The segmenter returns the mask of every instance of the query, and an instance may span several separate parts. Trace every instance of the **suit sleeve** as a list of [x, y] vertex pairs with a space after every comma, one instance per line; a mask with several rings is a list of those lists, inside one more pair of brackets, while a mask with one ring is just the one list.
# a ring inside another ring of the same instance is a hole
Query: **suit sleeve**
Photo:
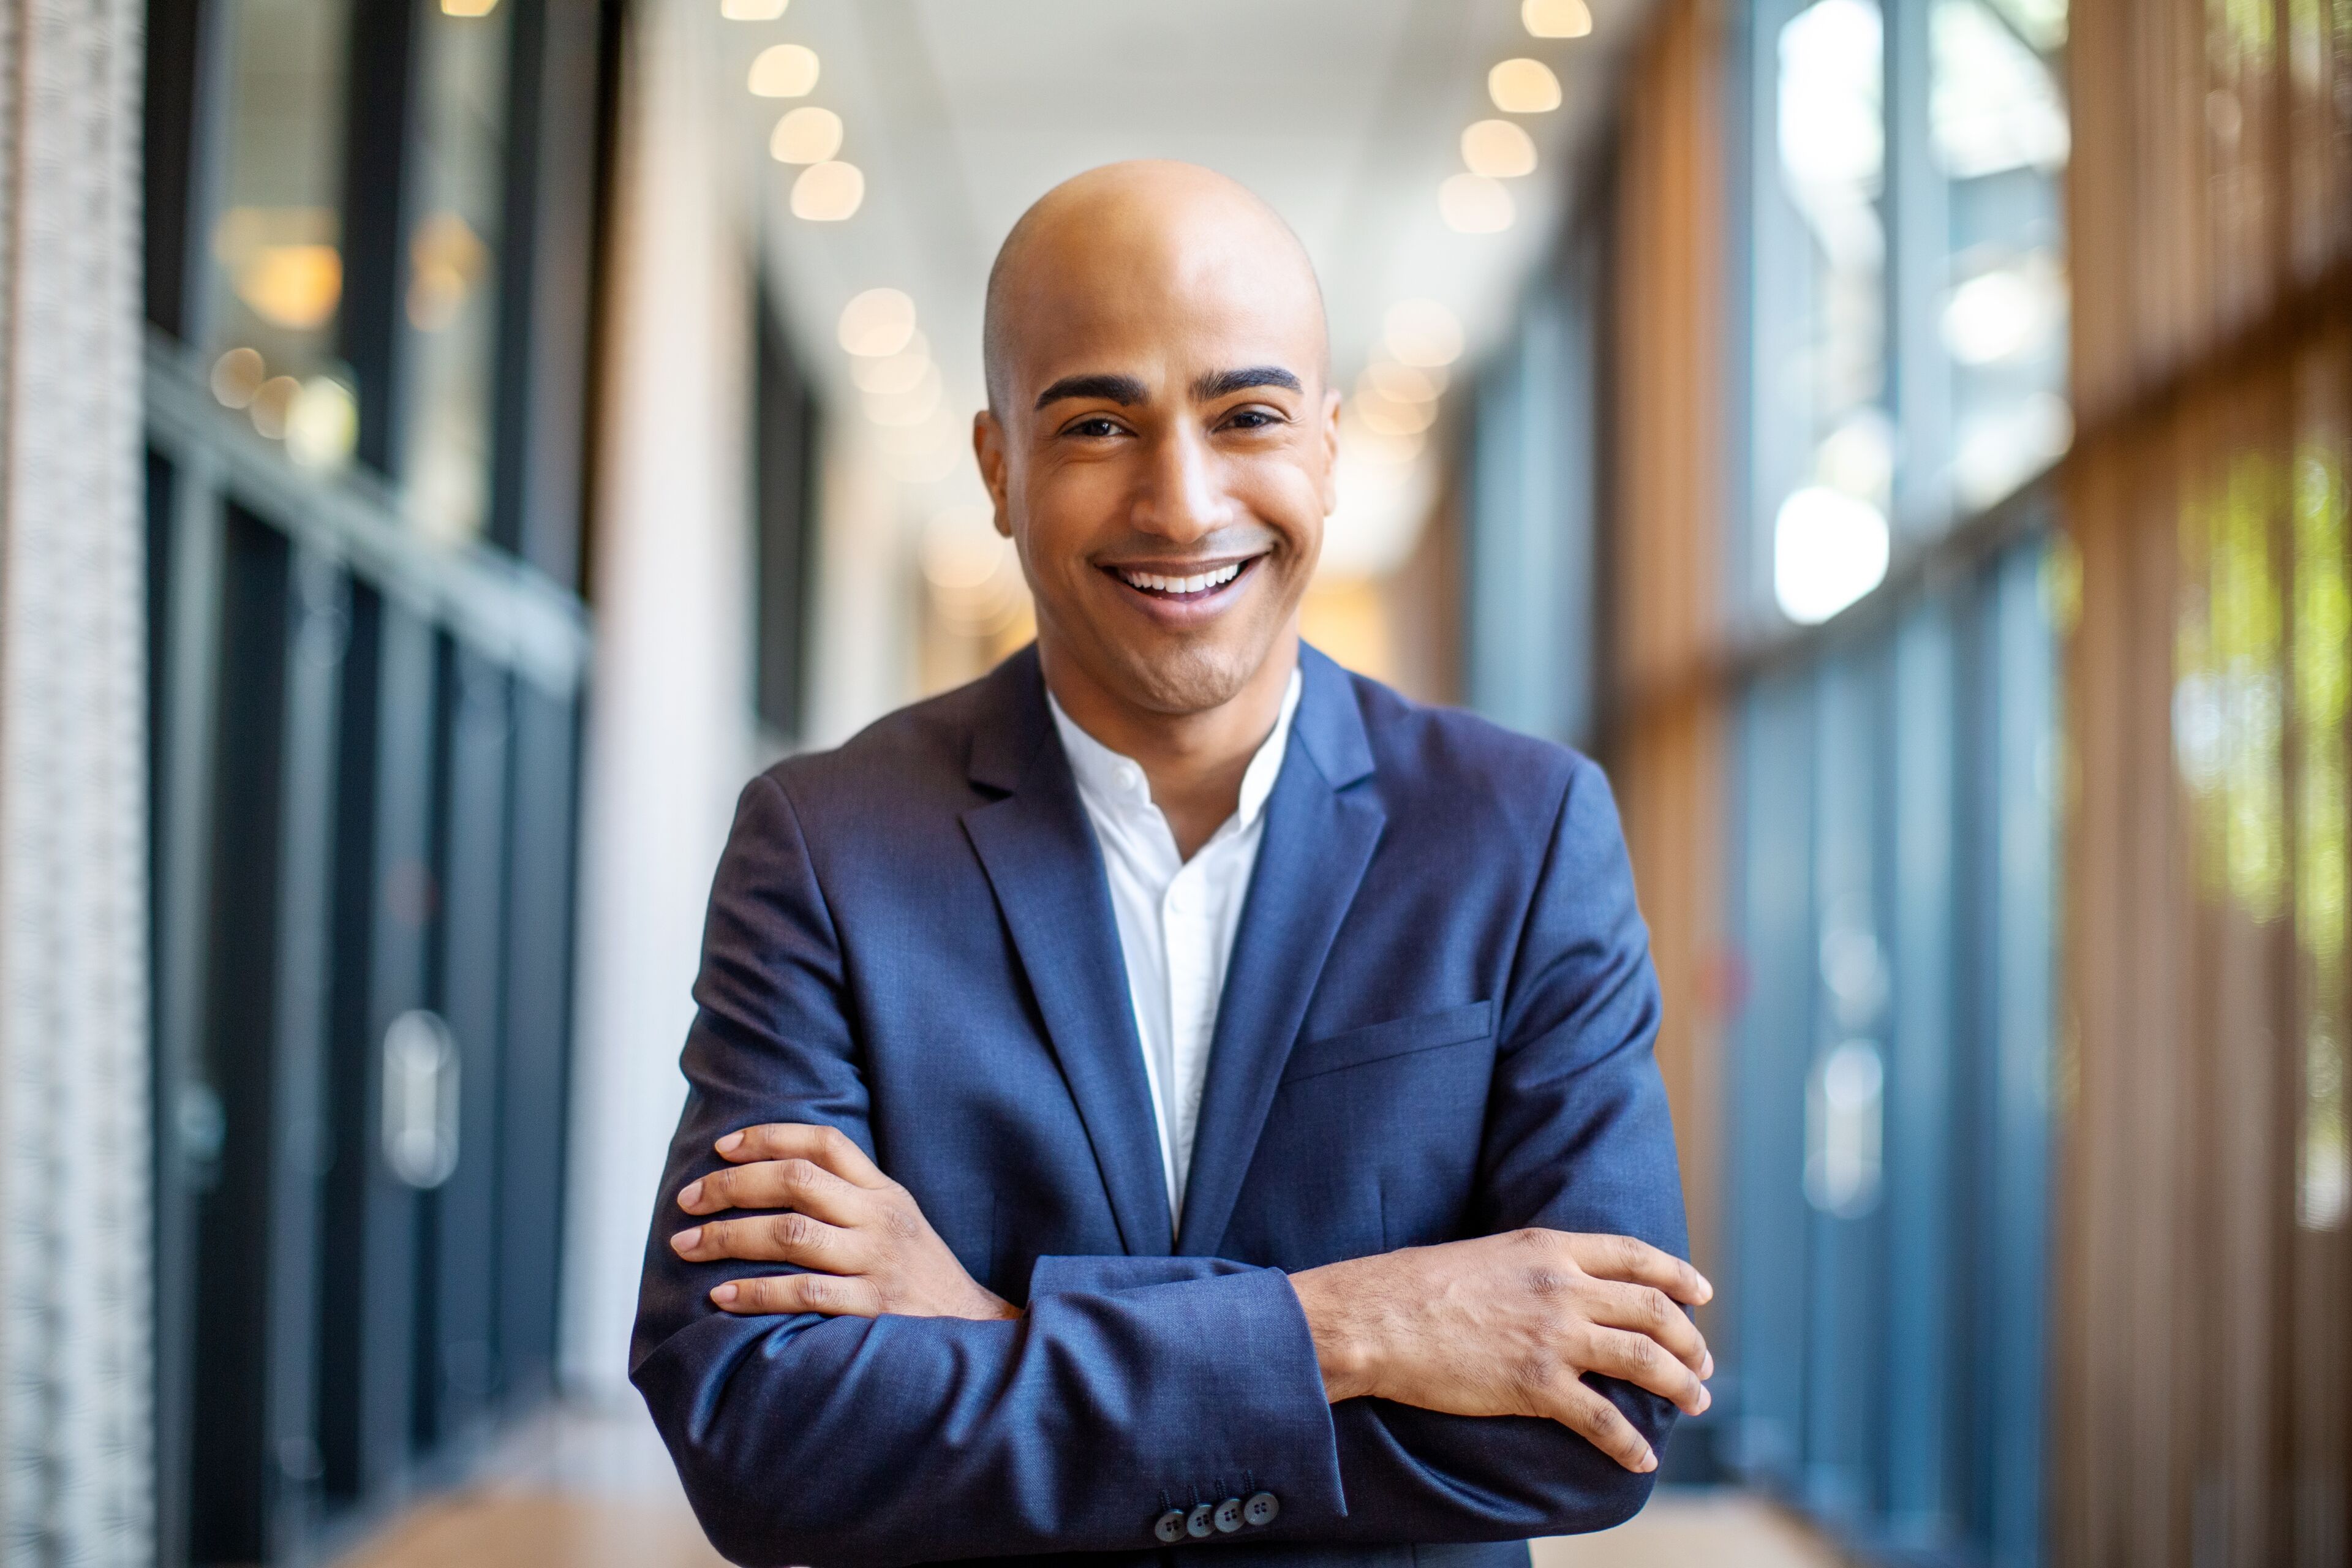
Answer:
[[690, 1093], [671, 1148], [647, 1246], [630, 1366], [703, 1526], [721, 1552], [737, 1563], [890, 1564], [952, 1557], [1156, 1547], [1151, 1526], [1160, 1512], [1254, 1489], [1276, 1491], [1282, 1513], [1255, 1541], [1324, 1535], [1343, 1512], [1334, 1431], [1305, 1320], [1285, 1276], [1242, 1267], [1112, 1292], [1054, 1294], [1011, 1323], [913, 1318], [732, 1317], [711, 1307], [707, 1291], [724, 1279], [779, 1272], [779, 1264], [688, 1264], [667, 1242], [684, 1223], [674, 1199], [685, 1184], [716, 1169], [715, 1139], [743, 1125], [772, 1121], [831, 1122], [872, 1152], [868, 1100], [845, 996], [840, 946], [786, 789], [765, 775], [745, 790], [711, 897], [693, 1023], [681, 1060]]
[[[1599, 767], [1580, 759], [1561, 801], [1508, 988], [1482, 1149], [1478, 1203], [1466, 1234], [1492, 1234], [1525, 1226], [1633, 1236], [1686, 1258], [1685, 1221], [1671, 1121], [1653, 1050], [1661, 1003], [1613, 799]], [[1353, 1399], [1332, 1408], [1347, 1513], [1318, 1532], [1328, 1541], [1439, 1542], [1511, 1539], [1608, 1529], [1640, 1511], [1655, 1478], [1628, 1472], [1562, 1425], [1528, 1417], [1459, 1417], [1376, 1399]], [[1150, 1289], [1235, 1266], [1209, 1258], [1055, 1258], [1039, 1260], [1031, 1295]], [[1661, 1453], [1677, 1412], [1668, 1401], [1614, 1379], [1592, 1380]]]

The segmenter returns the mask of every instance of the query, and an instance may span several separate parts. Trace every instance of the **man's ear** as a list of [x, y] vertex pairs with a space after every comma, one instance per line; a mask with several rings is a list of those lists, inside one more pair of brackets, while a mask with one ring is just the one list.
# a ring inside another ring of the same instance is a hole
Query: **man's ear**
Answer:
[[982, 479], [992, 503], [994, 527], [1001, 536], [1011, 538], [1007, 450], [1003, 431], [993, 412], [985, 408], [974, 416], [972, 435], [973, 447]]
[[1322, 412], [1321, 431], [1325, 450], [1325, 462], [1319, 487], [1319, 500], [1324, 515], [1328, 518], [1337, 508], [1336, 472], [1339, 442], [1339, 418], [1342, 402], [1341, 395], [1336, 387], [1326, 390]]

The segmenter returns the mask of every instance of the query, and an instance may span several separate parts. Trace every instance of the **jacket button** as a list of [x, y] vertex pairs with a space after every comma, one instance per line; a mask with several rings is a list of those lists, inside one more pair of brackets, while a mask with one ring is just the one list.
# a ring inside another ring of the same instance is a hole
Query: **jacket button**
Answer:
[[1185, 1529], [1188, 1534], [1196, 1539], [1205, 1539], [1213, 1533], [1213, 1527], [1212, 1523], [1213, 1504], [1202, 1503], [1193, 1508], [1184, 1521]]
[[1280, 1505], [1276, 1497], [1271, 1491], [1261, 1491], [1249, 1499], [1243, 1509], [1243, 1516], [1250, 1525], [1262, 1527], [1271, 1523], [1277, 1516]]
[[1227, 1499], [1217, 1506], [1213, 1516], [1213, 1524], [1220, 1533], [1232, 1533], [1242, 1529], [1244, 1503], [1238, 1497]]
[[1186, 1531], [1185, 1515], [1182, 1510], [1171, 1509], [1159, 1517], [1153, 1525], [1153, 1533], [1160, 1542], [1171, 1544], [1184, 1538]]

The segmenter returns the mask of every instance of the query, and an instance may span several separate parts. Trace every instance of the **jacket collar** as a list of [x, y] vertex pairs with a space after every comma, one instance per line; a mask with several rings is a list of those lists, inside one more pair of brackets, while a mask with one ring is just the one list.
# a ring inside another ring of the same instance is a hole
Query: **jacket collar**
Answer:
[[[1034, 642], [1006, 658], [980, 683], [967, 769], [968, 779], [999, 794], [1013, 794], [1054, 727]], [[1371, 751], [1348, 672], [1318, 650], [1302, 641], [1298, 653], [1302, 687], [1299, 706], [1293, 719], [1292, 739], [1307, 748], [1326, 782], [1334, 789], [1347, 787], [1374, 772]]]

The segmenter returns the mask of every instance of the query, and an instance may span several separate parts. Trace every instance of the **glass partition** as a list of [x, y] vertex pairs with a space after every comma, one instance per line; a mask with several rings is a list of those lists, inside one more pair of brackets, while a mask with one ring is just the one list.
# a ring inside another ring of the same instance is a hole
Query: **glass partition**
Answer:
[[478, 537], [486, 528], [489, 500], [498, 342], [498, 266], [506, 185], [509, 47], [513, 7], [487, 0], [445, 0], [423, 17], [418, 98], [414, 112], [412, 211], [406, 238], [407, 283], [404, 302], [408, 359], [402, 380], [402, 470], [410, 517], [419, 530], [451, 542]]
[[214, 395], [223, 405], [244, 412], [263, 437], [286, 443], [289, 456], [307, 466], [331, 468], [349, 458], [355, 430], [352, 378], [339, 356], [345, 256], [342, 226], [348, 0], [231, 0], [222, 24], [228, 57], [219, 174], [221, 201], [210, 227], [206, 347]]

